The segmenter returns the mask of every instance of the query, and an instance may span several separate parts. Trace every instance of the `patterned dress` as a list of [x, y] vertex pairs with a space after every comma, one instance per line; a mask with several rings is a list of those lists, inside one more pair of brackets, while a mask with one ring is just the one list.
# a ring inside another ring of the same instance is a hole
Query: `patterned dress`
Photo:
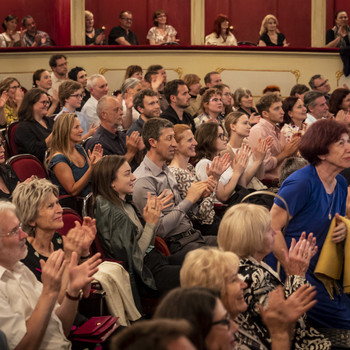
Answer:
[[[187, 196], [187, 192], [193, 182], [197, 182], [200, 181], [196, 174], [194, 167], [189, 163], [187, 170], [179, 168], [169, 166], [169, 168], [174, 175], [178, 184], [178, 189], [180, 193], [181, 198], [183, 199]], [[211, 225], [213, 222], [215, 214], [214, 207], [214, 202], [215, 194], [214, 194], [202, 200], [197, 213], [190, 212], [190, 217], [198, 220], [202, 224]]]
[[[248, 286], [244, 291], [244, 297], [248, 305], [248, 309], [239, 315], [237, 320], [241, 328], [245, 330], [249, 333], [258, 337], [267, 348], [271, 348], [271, 339], [268, 330], [261, 319], [258, 307], [259, 304], [265, 305], [268, 297], [268, 294], [278, 286], [283, 286], [276, 272], [263, 262], [259, 262], [252, 257], [240, 259], [240, 264], [239, 273]], [[331, 346], [330, 341], [321, 334], [315, 329], [306, 325], [306, 316], [304, 315], [297, 320], [292, 347], [294, 349], [330, 349]], [[301, 286], [306, 283], [306, 279], [300, 276], [289, 276], [284, 286], [285, 296], [288, 297]]]

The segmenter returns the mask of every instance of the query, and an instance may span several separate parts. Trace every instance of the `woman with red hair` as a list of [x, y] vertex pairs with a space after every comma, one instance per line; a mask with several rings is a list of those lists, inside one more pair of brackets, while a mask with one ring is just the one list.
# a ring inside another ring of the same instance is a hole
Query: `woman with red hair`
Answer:
[[205, 37], [205, 45], [231, 46], [238, 46], [237, 41], [235, 37], [231, 32], [229, 27], [229, 23], [228, 16], [223, 14], [220, 14], [217, 18], [214, 23], [213, 32]]

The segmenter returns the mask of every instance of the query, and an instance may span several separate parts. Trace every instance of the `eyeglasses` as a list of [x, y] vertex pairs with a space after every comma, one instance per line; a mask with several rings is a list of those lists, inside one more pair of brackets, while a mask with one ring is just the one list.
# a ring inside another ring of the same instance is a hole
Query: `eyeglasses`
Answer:
[[22, 229], [22, 223], [20, 223], [18, 227], [15, 228], [11, 231], [5, 234], [2, 234], [2, 236], [11, 237], [13, 237], [19, 234], [19, 233]]
[[208, 101], [213, 102], [220, 102], [221, 104], [222, 100], [222, 99], [217, 98], [213, 98]]
[[328, 79], [325, 80], [325, 81], [318, 86], [315, 87], [318, 88], [319, 88], [327, 84], [328, 83]]
[[16, 85], [18, 86], [9, 87], [9, 89], [18, 89], [22, 87], [20, 85]]
[[4, 149], [6, 145], [6, 141], [2, 139], [0, 139], [0, 146], [4, 147]]
[[81, 98], [82, 100], [83, 96], [82, 94], [74, 94], [70, 95], [71, 97], [80, 98]]
[[133, 19], [134, 18], [124, 18], [124, 17], [120, 19], [127, 21], [131, 21], [132, 23]]
[[56, 66], [57, 67], [63, 67], [68, 65], [68, 62], [67, 61], [63, 63]]
[[221, 133], [218, 135], [218, 138], [223, 141], [227, 140], [226, 139], [226, 138], [225, 134]]
[[225, 317], [225, 318], [222, 319], [218, 321], [213, 322], [212, 325], [213, 326], [217, 325], [221, 325], [226, 326], [228, 330], [230, 330], [231, 324], [231, 319], [229, 314], [227, 313]]
[[49, 100], [45, 100], [43, 101], [38, 101], [38, 102], [43, 104], [43, 106], [47, 106], [51, 103], [50, 102]]

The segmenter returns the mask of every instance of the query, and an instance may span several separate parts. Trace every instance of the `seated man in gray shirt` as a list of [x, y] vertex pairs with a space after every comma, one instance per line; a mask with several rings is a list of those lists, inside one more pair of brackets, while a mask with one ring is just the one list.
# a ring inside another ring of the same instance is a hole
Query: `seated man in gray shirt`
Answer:
[[173, 193], [173, 204], [169, 207], [164, 209], [161, 216], [155, 231], [157, 235], [163, 238], [166, 242], [172, 255], [177, 259], [178, 263], [182, 262], [185, 255], [188, 251], [207, 245], [217, 245], [216, 236], [208, 236], [202, 237], [201, 233], [194, 229], [191, 221], [187, 214], [188, 210], [196, 211], [197, 202], [212, 192], [215, 186], [209, 180], [193, 183], [189, 189], [186, 198], [182, 200], [178, 188], [177, 181], [166, 164], [171, 161], [174, 156], [176, 147], [176, 142], [174, 136], [173, 124], [168, 120], [157, 118], [152, 118], [144, 124], [142, 137], [147, 150], [147, 153], [143, 161], [134, 173], [136, 179], [133, 196], [133, 201], [141, 213], [146, 204], [148, 196], [148, 192], [153, 196], [160, 196], [164, 191], [168, 194]]

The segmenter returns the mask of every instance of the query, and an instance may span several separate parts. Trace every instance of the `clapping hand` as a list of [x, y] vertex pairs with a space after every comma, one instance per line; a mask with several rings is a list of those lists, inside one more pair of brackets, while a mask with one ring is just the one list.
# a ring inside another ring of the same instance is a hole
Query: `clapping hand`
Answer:
[[96, 144], [94, 147], [92, 153], [89, 149], [88, 152], [90, 163], [91, 165], [95, 165], [103, 156], [103, 149], [101, 144]]
[[208, 163], [206, 169], [207, 175], [208, 177], [212, 176], [214, 180], [218, 181], [223, 173], [227, 170], [231, 163], [230, 155], [226, 152], [222, 157], [218, 156], [214, 157], [214, 158], [211, 164]]

